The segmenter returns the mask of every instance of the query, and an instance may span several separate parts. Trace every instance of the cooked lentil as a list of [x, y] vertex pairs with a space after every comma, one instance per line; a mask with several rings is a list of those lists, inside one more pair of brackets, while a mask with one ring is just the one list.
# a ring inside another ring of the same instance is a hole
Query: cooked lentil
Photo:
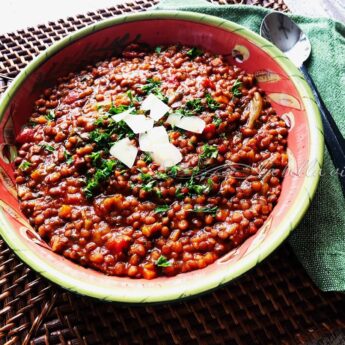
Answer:
[[[37, 101], [29, 123], [16, 138], [19, 147], [15, 174], [22, 210], [43, 239], [49, 243], [52, 250], [84, 266], [94, 268], [110, 275], [151, 279], [161, 275], [170, 276], [206, 267], [257, 232], [269, 215], [279, 198], [284, 171], [288, 160], [286, 152], [288, 129], [284, 121], [278, 116], [256, 84], [253, 75], [227, 63], [224, 58], [195, 48], [176, 46], [161, 47], [153, 50], [134, 44], [125, 48], [122, 55], [87, 67], [82, 71], [58, 79], [56, 86], [45, 90]], [[115, 124], [110, 115], [123, 111], [130, 106], [138, 108], [148, 93], [154, 93], [175, 111], [187, 116], [196, 115], [205, 121], [206, 127], [201, 135], [171, 127], [166, 121], [167, 115], [160, 122], [168, 130], [170, 142], [179, 148], [183, 156], [181, 163], [164, 171], [147, 153], [139, 152], [133, 167], [127, 168], [109, 154], [109, 148], [116, 140], [127, 137], [137, 144], [137, 136], [122, 122]]]

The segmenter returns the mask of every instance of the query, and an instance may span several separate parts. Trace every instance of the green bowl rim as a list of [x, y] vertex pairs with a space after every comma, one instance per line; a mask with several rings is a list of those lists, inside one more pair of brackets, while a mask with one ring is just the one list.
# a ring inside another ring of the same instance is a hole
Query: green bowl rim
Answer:
[[318, 185], [323, 158], [324, 142], [321, 118], [312, 93], [308, 85], [300, 72], [281, 51], [259, 35], [240, 25], [217, 17], [193, 12], [181, 11], [150, 11], [146, 12], [119, 16], [101, 21], [81, 29], [69, 35], [55, 43], [40, 54], [23, 69], [13, 81], [2, 97], [0, 107], [0, 121], [3, 116], [7, 106], [27, 76], [53, 55], [71, 43], [96, 31], [118, 24], [135, 21], [155, 19], [176, 19], [190, 21], [218, 27], [231, 32], [235, 32], [260, 48], [271, 56], [284, 69], [291, 79], [303, 100], [309, 123], [310, 145], [309, 162], [318, 162], [313, 176], [305, 176], [302, 186], [295, 200], [282, 220], [279, 231], [274, 232], [269, 241], [264, 242], [240, 260], [232, 264], [231, 268], [225, 275], [223, 271], [209, 279], [199, 281], [188, 287], [181, 285], [172, 287], [158, 286], [148, 295], [142, 295], [139, 288], [135, 293], [130, 293], [123, 288], [110, 291], [104, 288], [76, 279], [70, 275], [59, 272], [58, 268], [49, 265], [38, 258], [23, 241], [18, 233], [11, 231], [11, 226], [1, 209], [0, 216], [0, 234], [6, 242], [20, 258], [33, 269], [51, 281], [70, 291], [107, 301], [126, 303], [153, 303], [171, 301], [197, 295], [216, 288], [238, 277], [259, 263], [278, 247], [288, 236], [301, 220], [309, 206]]

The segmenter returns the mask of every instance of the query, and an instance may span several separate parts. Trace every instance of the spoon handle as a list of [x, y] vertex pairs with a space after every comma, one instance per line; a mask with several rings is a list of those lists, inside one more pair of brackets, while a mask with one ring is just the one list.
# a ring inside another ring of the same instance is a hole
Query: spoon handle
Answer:
[[319, 108], [321, 115], [324, 128], [325, 141], [329, 152], [336, 169], [343, 192], [345, 196], [345, 140], [341, 133], [332, 116], [326, 107], [304, 63], [300, 68], [300, 69], [311, 88], [317, 104]]

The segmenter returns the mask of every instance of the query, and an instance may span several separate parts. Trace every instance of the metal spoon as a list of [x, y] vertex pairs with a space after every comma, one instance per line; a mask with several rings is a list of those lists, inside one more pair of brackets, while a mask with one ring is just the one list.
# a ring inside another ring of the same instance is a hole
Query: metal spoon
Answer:
[[285, 53], [300, 70], [311, 88], [321, 114], [324, 130], [325, 141], [333, 162], [337, 170], [338, 175], [342, 188], [344, 196], [345, 194], [345, 140], [330, 113], [327, 109], [319, 94], [315, 85], [304, 63], [309, 58], [311, 51], [311, 45], [309, 40], [302, 30], [287, 16], [281, 13], [273, 12], [263, 18], [260, 30], [261, 36], [269, 40]]

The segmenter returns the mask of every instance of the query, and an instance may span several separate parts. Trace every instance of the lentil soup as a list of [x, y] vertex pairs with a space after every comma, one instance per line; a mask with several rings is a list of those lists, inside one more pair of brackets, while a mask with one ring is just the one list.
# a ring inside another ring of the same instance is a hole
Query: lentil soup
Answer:
[[[172, 46], [149, 48], [144, 45], [131, 44], [118, 56], [57, 80], [56, 86], [45, 90], [35, 104], [35, 108], [28, 124], [17, 137], [18, 151], [15, 175], [21, 208], [41, 237], [51, 246], [52, 250], [84, 266], [93, 268], [110, 275], [150, 279], [161, 275], [170, 276], [206, 267], [257, 232], [268, 217], [279, 198], [283, 177], [288, 161], [286, 152], [288, 129], [286, 123], [277, 115], [252, 75], [229, 63], [225, 59], [194, 47]], [[146, 133], [155, 131], [150, 147], [145, 149], [143, 144]], [[167, 142], [162, 142], [161, 132], [167, 133]], [[165, 113], [157, 118], [154, 112]]]

